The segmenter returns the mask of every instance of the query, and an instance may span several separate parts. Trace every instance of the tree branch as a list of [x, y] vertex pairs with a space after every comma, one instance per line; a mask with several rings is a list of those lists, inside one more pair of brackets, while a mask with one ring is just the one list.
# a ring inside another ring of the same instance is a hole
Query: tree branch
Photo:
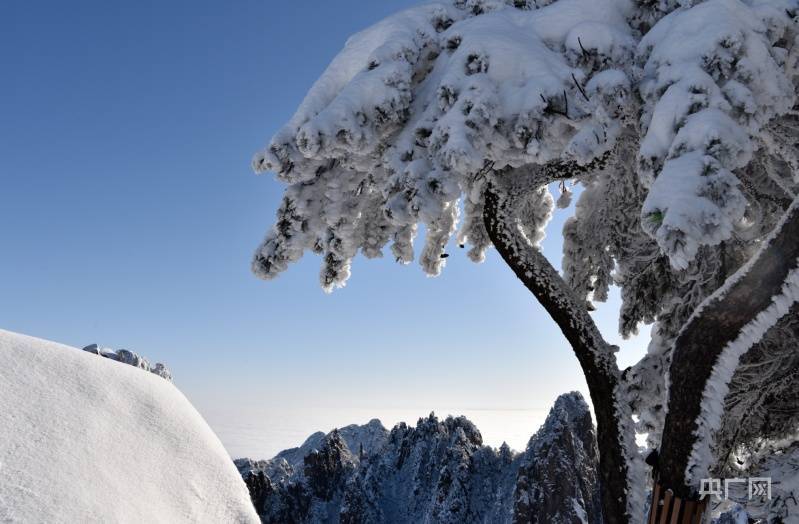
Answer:
[[624, 444], [633, 435], [617, 393], [620, 377], [612, 347], [604, 340], [588, 312], [583, 301], [579, 300], [542, 253], [530, 244], [520, 228], [518, 217], [521, 200], [531, 192], [553, 181], [568, 177], [568, 169], [554, 169], [550, 166], [546, 168], [530, 168], [515, 170], [504, 175], [495, 175], [486, 188], [484, 215], [485, 226], [494, 245], [504, 260], [522, 282], [533, 294], [557, 324], [572, 347], [585, 375], [597, 420], [597, 435], [600, 452], [600, 471], [602, 482], [602, 495], [605, 521], [612, 524], [628, 522], [627, 509], [628, 462]]
[[[725, 412], [722, 426], [717, 434], [715, 443], [718, 459], [714, 468], [715, 477], [719, 476], [730, 467], [732, 454], [741, 442], [750, 443], [754, 437], [781, 438], [787, 428], [795, 428], [796, 424], [785, 420], [795, 421], [799, 415], [794, 407], [799, 404], [799, 388], [797, 384], [799, 377], [799, 354], [795, 351], [799, 333], [799, 302], [797, 302], [779, 323], [772, 328], [764, 339], [752, 347], [741, 359], [730, 385], [730, 391], [725, 399]], [[791, 406], [789, 417], [780, 416], [784, 405]]]

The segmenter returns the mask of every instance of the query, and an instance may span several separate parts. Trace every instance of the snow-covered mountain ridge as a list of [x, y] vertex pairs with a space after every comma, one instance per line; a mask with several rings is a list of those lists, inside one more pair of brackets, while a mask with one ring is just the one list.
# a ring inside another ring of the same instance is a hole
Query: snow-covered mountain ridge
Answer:
[[314, 433], [300, 447], [286, 450], [269, 460], [238, 459], [236, 464], [247, 484], [262, 521], [271, 523], [482, 522], [601, 523], [601, 514], [597, 474], [598, 453], [590, 411], [579, 393], [573, 392], [559, 397], [542, 427], [530, 440], [524, 453], [513, 452], [506, 444], [498, 449], [483, 445], [480, 431], [464, 417], [439, 419], [433, 415], [420, 419], [414, 428], [401, 422], [388, 432], [377, 419], [363, 426], [351, 425], [327, 433]]

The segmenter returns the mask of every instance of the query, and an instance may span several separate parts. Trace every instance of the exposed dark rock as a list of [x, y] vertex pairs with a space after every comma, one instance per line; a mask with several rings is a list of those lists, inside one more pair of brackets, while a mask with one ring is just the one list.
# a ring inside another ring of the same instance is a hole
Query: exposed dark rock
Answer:
[[598, 454], [595, 435], [590, 413], [586, 410], [584, 401], [577, 395], [562, 395], [557, 400], [541, 430], [532, 437], [525, 453], [526, 457], [519, 470], [515, 493], [514, 522], [548, 523], [552, 522], [601, 523], [601, 505], [597, 494], [598, 478], [597, 474]]
[[355, 468], [356, 464], [347, 446], [338, 431], [334, 429], [325, 439], [320, 450], [314, 450], [304, 457], [304, 474], [313, 496], [325, 501], [330, 501], [337, 491], [341, 491]]
[[99, 350], [99, 346], [96, 344], [91, 344], [84, 347], [83, 350], [84, 351], [99, 355], [100, 354]]

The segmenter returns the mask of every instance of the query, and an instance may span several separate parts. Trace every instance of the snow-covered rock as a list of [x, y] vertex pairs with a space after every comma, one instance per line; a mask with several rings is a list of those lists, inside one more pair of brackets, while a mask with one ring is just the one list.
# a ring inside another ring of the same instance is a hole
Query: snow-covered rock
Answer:
[[[284, 450], [277, 454], [274, 458], [266, 460], [254, 460], [247, 458], [238, 459], [234, 461], [241, 475], [246, 478], [251, 474], [262, 472], [273, 482], [281, 482], [303, 468], [305, 457], [317, 450], [321, 449], [329, 435], [320, 431], [309, 436], [301, 446]], [[389, 435], [388, 431], [378, 419], [373, 419], [364, 425], [353, 424], [335, 430], [352, 454], [353, 461], [358, 463], [360, 458], [375, 454], [383, 447]]]
[[218, 523], [259, 522], [245, 486], [217, 437], [187, 399], [168, 381], [64, 345], [0, 330], [0, 522], [211, 522]]
[[439, 419], [434, 415], [420, 419], [414, 428], [400, 422], [389, 434], [376, 419], [363, 426], [350, 426], [325, 434], [316, 432], [302, 446], [282, 452], [271, 460], [259, 461], [240, 459], [236, 463], [249, 487], [258, 512], [264, 522], [322, 523], [431, 522], [453, 523], [492, 522], [600, 523], [601, 519], [597, 466], [598, 458], [594, 431], [589, 410], [579, 393], [568, 393], [558, 399], [544, 425], [531, 439], [525, 452], [517, 453], [505, 446], [495, 449], [483, 445], [481, 435], [475, 426], [463, 417]]
[[550, 412], [544, 425], [530, 440], [519, 470], [515, 494], [514, 522], [600, 522], [601, 506], [597, 491], [599, 478], [596, 467], [598, 463], [598, 451], [590, 413], [579, 394], [561, 395]]
[[172, 381], [172, 375], [169, 369], [161, 362], [151, 365], [147, 359], [134, 352], [124, 349], [114, 350], [109, 348], [105, 348], [93, 343], [84, 347], [83, 351], [101, 356], [151, 372], [167, 380]]
[[[373, 419], [363, 426], [354, 424], [336, 429], [350, 451], [356, 454], [356, 460], [363, 453], [368, 455], [379, 451], [387, 440], [389, 433], [378, 419]], [[275, 458], [284, 459], [294, 467], [302, 463], [303, 459], [315, 449], [321, 448], [327, 435], [322, 432], [317, 432], [312, 435], [298, 448], [294, 448], [282, 451]]]

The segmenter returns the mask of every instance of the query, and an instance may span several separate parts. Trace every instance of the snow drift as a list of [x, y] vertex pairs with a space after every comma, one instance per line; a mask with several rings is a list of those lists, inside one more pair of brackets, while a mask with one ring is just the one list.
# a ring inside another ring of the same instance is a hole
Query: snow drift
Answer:
[[217, 437], [185, 397], [169, 382], [153, 374], [56, 343], [0, 330], [0, 522], [258, 522], [246, 487]]

